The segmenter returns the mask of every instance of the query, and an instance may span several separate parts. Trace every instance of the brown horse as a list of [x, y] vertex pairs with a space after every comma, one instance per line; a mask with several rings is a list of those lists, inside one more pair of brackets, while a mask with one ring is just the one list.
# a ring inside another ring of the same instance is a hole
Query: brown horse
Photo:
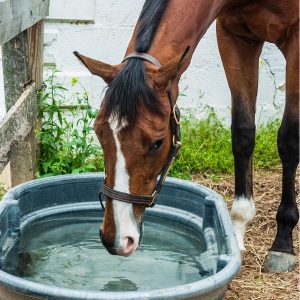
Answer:
[[[145, 200], [147, 196], [134, 197], [137, 195], [151, 195], [155, 188], [158, 176], [165, 165], [170, 159], [170, 154], [174, 148], [174, 138], [172, 94], [176, 100], [178, 93], [178, 82], [182, 73], [187, 69], [196, 46], [212, 22], [217, 18], [217, 34], [218, 44], [232, 97], [232, 148], [234, 156], [235, 174], [235, 197], [231, 212], [235, 232], [240, 249], [244, 249], [243, 239], [246, 226], [255, 216], [255, 206], [253, 200], [252, 171], [252, 157], [255, 141], [255, 118], [259, 57], [265, 41], [275, 43], [286, 58], [286, 103], [282, 122], [278, 132], [278, 149], [282, 163], [283, 171], [281, 202], [277, 214], [277, 233], [267, 259], [267, 265], [271, 271], [287, 271], [294, 267], [296, 260], [293, 249], [292, 232], [299, 218], [294, 189], [296, 169], [299, 161], [299, 11], [298, 0], [283, 1], [263, 0], [147, 0], [145, 4], [126, 52], [126, 58], [121, 64], [112, 66], [75, 53], [92, 73], [103, 78], [108, 85], [107, 90], [95, 123], [95, 130], [103, 148], [105, 161], [106, 177], [105, 181], [106, 207], [103, 223], [101, 227], [101, 240], [110, 253], [127, 256], [138, 248], [142, 218], [146, 207], [146, 202], [138, 203], [138, 200]], [[189, 52], [182, 55], [189, 45]]]

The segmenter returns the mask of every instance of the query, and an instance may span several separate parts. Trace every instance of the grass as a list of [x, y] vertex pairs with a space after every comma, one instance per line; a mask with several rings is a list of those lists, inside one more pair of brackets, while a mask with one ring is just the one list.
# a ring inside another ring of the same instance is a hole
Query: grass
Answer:
[[277, 134], [280, 123], [279, 118], [274, 120], [270, 121], [266, 124], [258, 127], [256, 138], [256, 144], [254, 152], [254, 166], [257, 168], [264, 168], [268, 169], [280, 164], [280, 160], [277, 149]]
[[6, 191], [3, 184], [0, 182], [0, 201], [4, 195]]
[[[181, 151], [174, 164], [169, 175], [185, 179], [190, 179], [192, 174], [205, 173], [213, 178], [218, 178], [218, 175], [224, 174], [233, 173], [233, 157], [231, 147], [231, 129], [224, 126], [212, 108], [205, 108], [209, 110], [207, 117], [201, 120], [197, 120], [191, 116], [183, 120], [182, 125], [182, 130], [183, 134]], [[277, 132], [280, 122], [277, 118], [265, 124], [258, 126], [256, 133], [256, 144], [254, 152], [254, 166], [256, 169], [261, 168], [271, 168], [280, 164], [280, 160], [278, 155], [276, 146]]]
[[218, 175], [218, 174], [227, 173], [232, 171], [233, 157], [232, 158], [230, 139], [231, 139], [230, 130], [224, 126], [212, 109], [208, 109], [210, 110], [206, 118], [197, 121], [192, 115], [184, 119], [183, 120], [181, 125], [182, 131], [182, 146], [179, 154], [171, 170], [170, 175], [176, 177], [185, 179], [189, 179], [192, 174], [203, 172]]

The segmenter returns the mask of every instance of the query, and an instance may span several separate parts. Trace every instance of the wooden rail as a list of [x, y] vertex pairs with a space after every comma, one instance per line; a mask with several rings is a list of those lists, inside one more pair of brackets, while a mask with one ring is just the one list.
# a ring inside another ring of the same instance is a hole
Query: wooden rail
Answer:
[[[32, 83], [25, 89], [21, 96], [8, 112], [5, 116], [0, 123], [0, 146], [1, 144], [0, 153], [1, 160], [0, 163], [0, 170], [3, 170], [7, 163], [9, 162], [11, 154], [11, 150], [27, 137], [30, 132], [31, 131], [36, 118], [36, 96], [35, 85], [36, 84]], [[28, 148], [30, 147], [28, 144]]]
[[49, 0], [0, 0], [0, 46], [17, 36], [18, 34], [31, 27], [39, 21], [46, 17], [48, 15], [49, 5]]
[[0, 46], [2, 46], [3, 70], [5, 97], [5, 103], [7, 114], [0, 123], [0, 171], [1, 173], [9, 161], [11, 184], [13, 186], [34, 178], [36, 173], [36, 141], [34, 129], [36, 125], [37, 113], [37, 90], [41, 88], [42, 84], [43, 56], [43, 19], [48, 15], [49, 5], [49, 0], [0, 0]]

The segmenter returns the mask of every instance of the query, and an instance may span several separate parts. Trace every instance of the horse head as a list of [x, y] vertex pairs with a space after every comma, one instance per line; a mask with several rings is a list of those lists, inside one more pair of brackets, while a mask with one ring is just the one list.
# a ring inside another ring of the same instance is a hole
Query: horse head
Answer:
[[[108, 189], [123, 193], [123, 201], [115, 199], [114, 194], [108, 196], [106, 193], [106, 205], [103, 222], [100, 229], [100, 236], [103, 244], [111, 254], [127, 256], [133, 253], [139, 246], [142, 233], [142, 222], [145, 209], [147, 204], [126, 201], [126, 195], [152, 195], [157, 183], [157, 179], [170, 155], [174, 141], [170, 117], [172, 113], [168, 92], [177, 97], [178, 93], [178, 82], [176, 78], [182, 61], [182, 55], [175, 58], [167, 64], [160, 66], [148, 62], [138, 57], [132, 57], [120, 64], [113, 66], [87, 57], [76, 52], [74, 53], [93, 74], [101, 77], [108, 85], [107, 89], [98, 114], [94, 124], [94, 128], [104, 152], [105, 170], [105, 184]], [[171, 88], [170, 83], [174, 78], [176, 82]]]

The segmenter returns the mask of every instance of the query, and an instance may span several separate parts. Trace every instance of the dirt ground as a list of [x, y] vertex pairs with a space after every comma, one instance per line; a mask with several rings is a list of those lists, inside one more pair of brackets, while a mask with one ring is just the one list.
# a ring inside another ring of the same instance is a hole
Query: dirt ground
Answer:
[[[275, 236], [275, 232], [276, 226], [275, 217], [280, 198], [281, 190], [281, 169], [275, 169], [268, 171], [260, 171], [254, 173], [254, 199], [257, 211], [256, 217], [248, 227], [245, 237], [245, 246], [247, 250], [243, 257], [242, 269], [238, 276], [229, 285], [225, 300], [254, 300], [258, 299], [267, 300], [289, 300], [300, 299], [299, 284], [299, 264], [296, 269], [289, 273], [274, 274], [266, 272], [263, 265], [267, 252], [271, 245]], [[222, 195], [225, 199], [230, 209], [234, 193], [233, 176], [227, 175], [221, 178], [217, 183], [202, 175], [198, 175], [192, 179], [211, 188]], [[300, 235], [299, 224], [294, 231], [294, 238], [295, 252], [299, 257], [299, 239]], [[296, 190], [298, 205], [300, 201], [299, 190], [299, 177], [300, 173], [298, 169]]]

